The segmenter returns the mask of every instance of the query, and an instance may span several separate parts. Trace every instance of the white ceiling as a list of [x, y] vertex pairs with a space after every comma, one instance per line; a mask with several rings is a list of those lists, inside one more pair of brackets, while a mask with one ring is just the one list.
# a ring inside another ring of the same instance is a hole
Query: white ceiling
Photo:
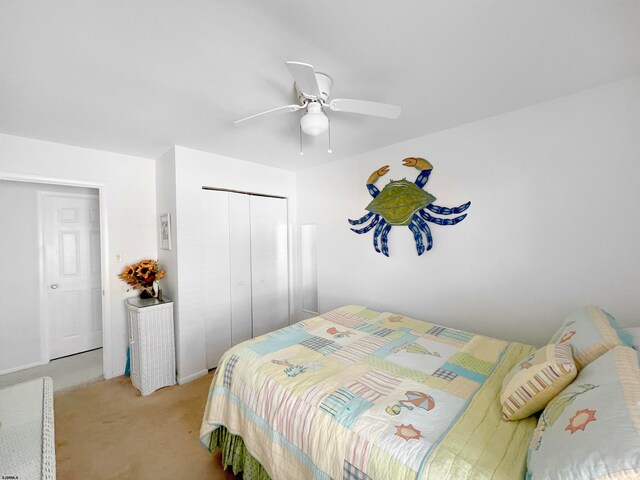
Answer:
[[[635, 0], [405, 1], [302, 1], [62, 1], [0, 0], [0, 132], [117, 152], [156, 158], [174, 144], [294, 170], [316, 165], [544, 101], [640, 73], [640, 2]], [[293, 86], [284, 60], [306, 61], [334, 78], [333, 96], [387, 102], [403, 106], [401, 118], [395, 121], [349, 114], [331, 113], [333, 154], [326, 154], [326, 136], [305, 138], [305, 156], [299, 157], [298, 113], [292, 113], [233, 128], [232, 121], [270, 108], [293, 103]]]

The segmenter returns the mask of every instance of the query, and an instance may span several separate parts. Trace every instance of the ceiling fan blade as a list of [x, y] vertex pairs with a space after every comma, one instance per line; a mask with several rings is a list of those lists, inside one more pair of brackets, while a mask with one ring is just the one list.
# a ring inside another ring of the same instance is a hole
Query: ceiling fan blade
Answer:
[[233, 122], [236, 126], [242, 122], [254, 119], [258, 117], [267, 116], [273, 116], [289, 112], [295, 112], [305, 107], [294, 104], [290, 105], [279, 107], [256, 114]]
[[305, 95], [312, 98], [316, 98], [320, 97], [320, 91], [313, 66], [309, 64], [299, 62], [287, 61], [285, 63], [289, 71], [293, 77], [300, 91]]
[[355, 113], [382, 117], [391, 119], [395, 119], [399, 117], [401, 112], [401, 107], [393, 105], [376, 102], [350, 99], [332, 99], [329, 104], [329, 108], [333, 111]]

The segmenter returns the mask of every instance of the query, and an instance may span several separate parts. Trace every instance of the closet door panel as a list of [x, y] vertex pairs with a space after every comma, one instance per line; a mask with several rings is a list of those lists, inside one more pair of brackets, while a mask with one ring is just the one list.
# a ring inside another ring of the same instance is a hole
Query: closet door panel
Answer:
[[225, 192], [203, 190], [204, 231], [203, 280], [205, 289], [204, 304], [207, 369], [215, 368], [222, 354], [231, 346], [231, 322], [229, 246], [229, 194]]
[[288, 262], [288, 240], [287, 203], [286, 199], [252, 196], [250, 200], [251, 208], [251, 251], [253, 318], [253, 335], [258, 336], [283, 327], [289, 325]]
[[253, 337], [252, 320], [251, 245], [250, 200], [248, 195], [229, 193], [229, 248], [231, 307], [231, 322], [232, 344], [236, 344]]

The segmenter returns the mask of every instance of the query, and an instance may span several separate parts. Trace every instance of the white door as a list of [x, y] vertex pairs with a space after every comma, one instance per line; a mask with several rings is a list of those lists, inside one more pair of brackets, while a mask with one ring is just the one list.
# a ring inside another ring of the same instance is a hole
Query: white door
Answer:
[[251, 246], [252, 305], [253, 333], [255, 337], [289, 325], [288, 262], [288, 240], [287, 199], [256, 196], [252, 196], [250, 200], [251, 208], [251, 223], [250, 228]]
[[45, 300], [49, 329], [49, 357], [53, 359], [97, 348], [102, 346], [100, 234], [99, 202], [98, 197], [93, 195], [55, 194], [44, 194], [42, 199], [44, 254], [44, 272]]
[[205, 250], [203, 256], [204, 267], [206, 352], [207, 356], [207, 368], [215, 368], [222, 355], [230, 346], [285, 326], [289, 323], [287, 219], [287, 201], [283, 199], [269, 198], [222, 191], [203, 190], [204, 234]]
[[231, 333], [231, 305], [230, 264], [229, 260], [230, 248], [229, 192], [202, 190], [204, 215], [203, 222], [204, 230], [203, 277], [205, 312], [204, 310], [207, 369], [216, 368], [221, 356], [232, 346]]
[[252, 331], [252, 291], [251, 274], [252, 270], [250, 210], [250, 196], [242, 194], [229, 193], [229, 223], [230, 227], [229, 236], [230, 253], [229, 260], [230, 267], [231, 309], [231, 332], [233, 345], [249, 339], [256, 335]]

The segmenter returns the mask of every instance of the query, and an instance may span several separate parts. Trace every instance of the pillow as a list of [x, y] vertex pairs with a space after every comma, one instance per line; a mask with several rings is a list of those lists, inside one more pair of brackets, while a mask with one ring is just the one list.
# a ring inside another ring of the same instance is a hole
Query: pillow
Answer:
[[612, 316], [597, 306], [589, 305], [580, 308], [573, 312], [554, 335], [549, 343], [569, 343], [572, 347], [573, 355], [579, 371], [588, 364], [616, 346], [621, 345], [631, 346], [631, 337], [619, 327]]
[[640, 479], [640, 386], [640, 368], [638, 364], [638, 352], [628, 347], [619, 345], [585, 367], [578, 375], [574, 382], [548, 404], [541, 415], [530, 444], [527, 460], [527, 480], [546, 479], [580, 480], [595, 479]]
[[504, 420], [517, 420], [525, 418], [543, 409], [547, 403], [566, 387], [577, 376], [577, 369], [572, 356], [571, 345], [564, 343], [546, 345], [530, 355], [518, 364], [508, 373], [503, 382], [500, 400], [502, 404], [502, 415]]
[[640, 351], [640, 327], [630, 327], [628, 328], [624, 328], [623, 330], [628, 334], [631, 336], [631, 346], [636, 350]]

